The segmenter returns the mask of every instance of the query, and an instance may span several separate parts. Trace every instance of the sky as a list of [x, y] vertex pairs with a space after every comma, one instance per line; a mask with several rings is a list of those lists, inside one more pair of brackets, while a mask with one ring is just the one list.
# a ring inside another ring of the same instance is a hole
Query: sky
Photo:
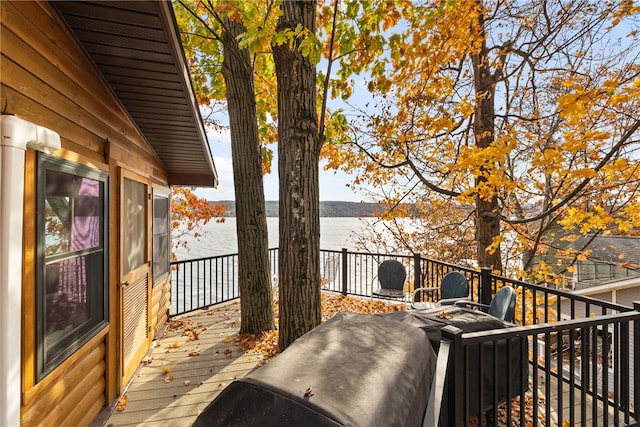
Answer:
[[[235, 200], [232, 165], [230, 135], [228, 129], [223, 131], [207, 129], [207, 135], [219, 179], [219, 184], [217, 188], [199, 188], [194, 192], [199, 196], [213, 201], [228, 200]], [[351, 177], [343, 172], [336, 172], [332, 170], [323, 170], [324, 160], [319, 165], [320, 195], [320, 201], [350, 201], [359, 202], [364, 200], [364, 196], [355, 193], [346, 185], [353, 181]], [[278, 200], [277, 153], [274, 153], [274, 160], [272, 166], [272, 172], [264, 177], [265, 200], [270, 201]], [[277, 146], [273, 144], [272, 149], [277, 151]]]

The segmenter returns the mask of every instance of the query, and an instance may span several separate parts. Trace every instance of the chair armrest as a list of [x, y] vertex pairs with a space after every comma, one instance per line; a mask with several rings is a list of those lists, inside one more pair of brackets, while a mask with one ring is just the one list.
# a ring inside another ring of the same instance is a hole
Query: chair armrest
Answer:
[[455, 306], [460, 307], [468, 307], [468, 306], [481, 308], [480, 309], [483, 311], [487, 311], [489, 309], [489, 305], [479, 303], [474, 301], [459, 300], [454, 303]]
[[463, 303], [467, 301], [469, 298], [468, 296], [466, 297], [460, 297], [443, 299], [439, 300], [436, 304], [437, 305], [458, 305], [455, 303], [459, 302]]
[[412, 302], [415, 301], [416, 295], [419, 293], [417, 292], [431, 291], [435, 291], [440, 289], [440, 287], [422, 287], [414, 290], [412, 294], [412, 298], [411, 300]]
[[423, 291], [433, 291], [438, 290], [441, 288], [439, 287], [421, 287], [419, 288], [418, 288], [413, 291], [413, 295], [416, 295], [418, 292]]

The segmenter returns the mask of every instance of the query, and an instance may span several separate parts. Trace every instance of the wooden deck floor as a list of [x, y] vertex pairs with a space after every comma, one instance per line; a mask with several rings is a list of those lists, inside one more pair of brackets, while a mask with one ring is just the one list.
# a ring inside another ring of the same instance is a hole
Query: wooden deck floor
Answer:
[[[157, 342], [150, 355], [135, 375], [125, 394], [127, 400], [121, 411], [115, 409], [107, 420], [94, 423], [93, 427], [144, 426], [152, 427], [177, 426], [191, 426], [198, 415], [231, 381], [246, 375], [259, 365], [261, 357], [251, 352], [240, 351], [234, 341], [238, 334], [240, 322], [240, 305], [238, 300], [205, 310], [173, 318], [174, 328], [169, 328]], [[567, 388], [563, 388], [563, 415], [551, 409], [549, 425], [566, 426], [569, 400]], [[538, 402], [537, 417], [540, 425], [547, 425], [544, 398]], [[552, 378], [548, 390], [553, 409], [557, 404], [557, 382]], [[586, 423], [582, 424], [578, 418], [575, 425], [592, 425], [591, 399], [586, 400]], [[544, 373], [537, 371], [539, 396], [545, 396], [545, 382]], [[581, 402], [574, 402], [574, 410], [580, 415]], [[602, 414], [597, 414], [598, 425], [603, 425]], [[533, 369], [529, 369], [529, 380], [531, 385]], [[613, 422], [613, 413], [609, 411], [609, 423]], [[193, 332], [198, 335], [194, 340]]]
[[[140, 368], [125, 394], [127, 400], [122, 410], [115, 410], [104, 424], [106, 426], [191, 426], [199, 413], [233, 380], [246, 375], [258, 365], [260, 358], [251, 352], [240, 352], [233, 339], [238, 335], [240, 320], [240, 305], [237, 301], [218, 306], [206, 311], [201, 311], [171, 319], [180, 321], [177, 328], [169, 328], [160, 339], [155, 342], [155, 347]], [[197, 335], [197, 340], [193, 335], [194, 330]]]

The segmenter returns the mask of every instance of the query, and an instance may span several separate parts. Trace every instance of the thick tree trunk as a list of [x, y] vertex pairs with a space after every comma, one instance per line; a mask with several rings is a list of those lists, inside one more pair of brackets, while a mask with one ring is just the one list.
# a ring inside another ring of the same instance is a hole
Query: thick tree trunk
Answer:
[[224, 59], [222, 69], [225, 82], [230, 124], [236, 210], [238, 249], [238, 276], [241, 299], [241, 333], [259, 334], [264, 331], [274, 329], [274, 315], [268, 247], [268, 234], [262, 172], [262, 158], [258, 130], [253, 73], [249, 51], [238, 49], [236, 37], [246, 31], [243, 25], [230, 21], [226, 21], [228, 31], [223, 34]]
[[[279, 344], [282, 351], [296, 339], [321, 323], [319, 249], [319, 188], [318, 167], [320, 147], [316, 106], [316, 67], [297, 50], [291, 50], [286, 44], [273, 47], [278, 89], [278, 114], [279, 228]], [[294, 29], [299, 24], [315, 33], [315, 1], [284, 1], [281, 6], [283, 13], [279, 20], [278, 29]]]
[[[483, 43], [478, 52], [472, 55], [474, 74], [474, 83], [476, 95], [476, 103], [474, 115], [474, 132], [477, 147], [484, 149], [488, 147], [493, 143], [495, 134], [494, 128], [495, 116], [495, 76], [491, 72], [487, 46], [483, 15], [479, 12], [477, 32]], [[500, 235], [500, 225], [499, 208], [497, 194], [493, 193], [489, 198], [477, 196], [476, 201], [476, 233], [478, 262], [480, 267], [490, 267], [495, 271], [502, 272], [501, 251], [499, 247], [493, 253], [489, 253], [487, 249], [493, 242], [494, 238]], [[482, 174], [476, 177], [476, 185], [480, 185], [487, 181], [487, 176]], [[489, 167], [482, 170], [483, 174], [495, 173], [496, 169]]]

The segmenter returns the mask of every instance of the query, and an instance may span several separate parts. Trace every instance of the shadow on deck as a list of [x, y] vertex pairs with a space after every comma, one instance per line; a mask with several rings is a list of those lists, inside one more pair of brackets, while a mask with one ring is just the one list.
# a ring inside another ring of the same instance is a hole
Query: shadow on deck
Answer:
[[158, 340], [136, 373], [125, 394], [126, 402], [121, 401], [123, 410], [115, 409], [104, 425], [109, 426], [191, 426], [200, 412], [233, 380], [244, 376], [260, 364], [261, 356], [239, 350], [233, 339], [238, 336], [240, 321], [240, 304], [238, 300], [173, 318], [171, 324]]

